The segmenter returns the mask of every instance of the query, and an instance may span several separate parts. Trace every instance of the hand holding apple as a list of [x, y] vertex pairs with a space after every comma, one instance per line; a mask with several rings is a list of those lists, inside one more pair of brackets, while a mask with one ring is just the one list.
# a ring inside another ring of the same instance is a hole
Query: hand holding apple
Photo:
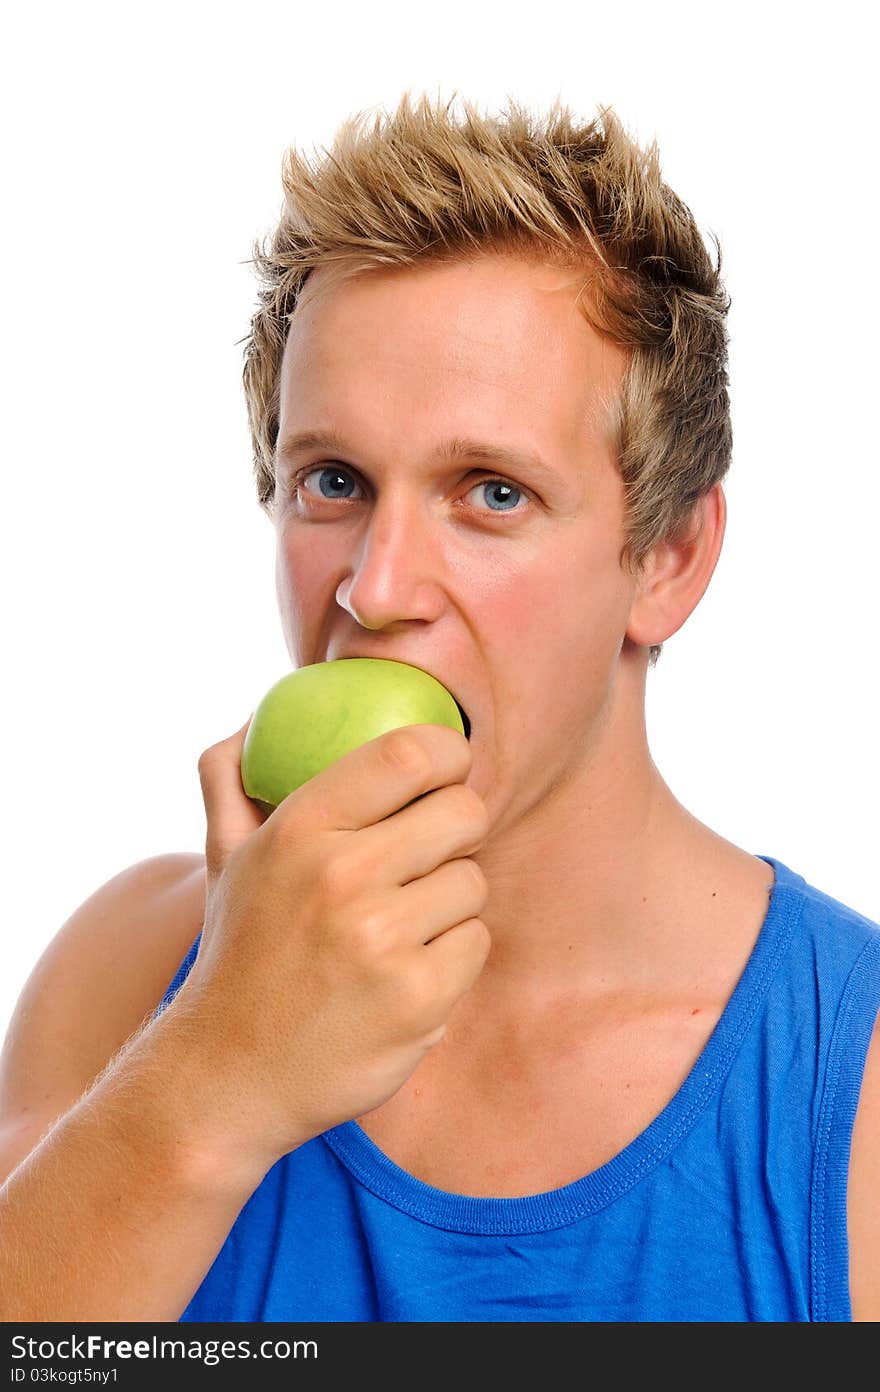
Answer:
[[486, 878], [473, 856], [490, 834], [486, 807], [467, 782], [473, 751], [461, 731], [436, 722], [393, 728], [342, 755], [284, 799], [262, 824], [242, 786], [242, 759], [247, 727], [203, 752], [198, 764], [206, 812], [206, 904], [199, 951], [189, 975], [166, 1011], [169, 1026], [185, 1036], [190, 1064], [205, 1080], [204, 1151], [214, 1171], [256, 1185], [279, 1157], [328, 1128], [377, 1108], [397, 1091], [429, 1049], [441, 1042], [453, 1005], [481, 973], [491, 942], [481, 914], [489, 896]]

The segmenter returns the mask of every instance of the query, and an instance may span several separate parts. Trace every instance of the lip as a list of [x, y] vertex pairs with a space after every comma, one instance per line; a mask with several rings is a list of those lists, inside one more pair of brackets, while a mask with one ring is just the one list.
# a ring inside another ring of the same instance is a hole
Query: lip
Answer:
[[445, 677], [422, 662], [416, 662], [408, 658], [398, 655], [393, 656], [387, 653], [380, 654], [361, 651], [355, 652], [341, 652], [325, 660], [342, 660], [352, 658], [367, 658], [401, 662], [411, 666], [416, 667], [425, 672], [445, 687], [455, 701], [461, 715], [465, 730], [465, 737], [470, 740], [472, 727], [472, 723], [466, 709], [457, 692]]

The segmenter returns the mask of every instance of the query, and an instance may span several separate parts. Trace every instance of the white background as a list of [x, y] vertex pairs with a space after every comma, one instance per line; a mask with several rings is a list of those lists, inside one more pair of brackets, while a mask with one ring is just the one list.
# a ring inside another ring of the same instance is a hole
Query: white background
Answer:
[[203, 748], [240, 728], [262, 694], [290, 666], [275, 606], [273, 529], [256, 504], [240, 368], [257, 286], [246, 258], [279, 214], [284, 146], [317, 151], [354, 110], [395, 106], [404, 89], [500, 107], [508, 94], [538, 109], [558, 95], [585, 118], [607, 101], [643, 145], [657, 136], [664, 178], [721, 241], [730, 309], [734, 460], [726, 485], [729, 515], [723, 552], [706, 597], [648, 675], [648, 730], [655, 761], [678, 798], [698, 817], [750, 852], [773, 855], [851, 907], [880, 920], [878, 867], [877, 449], [876, 82], [866, 6], [845, 3], [821, 12], [789, 3], [738, 9], [693, 4], [559, 5], [520, 12], [510, 3], [317, 7], [249, 0], [249, 4], [27, 5], [6, 20], [2, 80], [2, 490], [4, 861], [0, 950], [0, 1035], [38, 955], [78, 903], [123, 867], [163, 851], [203, 849], [204, 824], [196, 761]]

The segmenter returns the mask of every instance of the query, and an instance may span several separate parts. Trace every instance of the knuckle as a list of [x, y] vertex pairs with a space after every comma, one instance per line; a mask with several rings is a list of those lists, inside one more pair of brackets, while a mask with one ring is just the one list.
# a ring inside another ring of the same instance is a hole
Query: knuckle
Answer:
[[398, 728], [383, 735], [380, 744], [380, 754], [384, 761], [397, 771], [401, 771], [415, 778], [423, 778], [430, 771], [430, 759], [427, 751], [418, 737], [405, 728]]
[[335, 897], [341, 900], [347, 900], [363, 893], [370, 880], [370, 866], [363, 852], [359, 851], [349, 845], [344, 848], [333, 852], [323, 860], [321, 870], [321, 880], [325, 890], [331, 891]]
[[318, 856], [311, 867], [310, 876], [310, 887], [312, 895], [319, 904], [331, 908], [343, 906], [346, 898], [346, 886], [344, 880], [344, 874], [339, 871], [336, 857]]
[[206, 770], [210, 769], [216, 760], [216, 745], [212, 745], [207, 748], [200, 754], [197, 765], [199, 775], [203, 777]]
[[357, 960], [363, 964], [374, 966], [386, 957], [393, 945], [396, 937], [393, 926], [386, 912], [379, 904], [361, 909], [354, 921], [350, 924], [346, 936], [349, 947]]

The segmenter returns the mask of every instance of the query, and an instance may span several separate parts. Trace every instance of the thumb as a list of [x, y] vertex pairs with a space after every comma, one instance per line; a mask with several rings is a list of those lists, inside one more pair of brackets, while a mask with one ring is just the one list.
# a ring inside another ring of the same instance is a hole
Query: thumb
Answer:
[[241, 757], [247, 731], [253, 716], [253, 711], [244, 724], [235, 734], [207, 748], [199, 758], [198, 769], [207, 822], [205, 850], [207, 877], [212, 879], [221, 874], [233, 852], [262, 825], [265, 819], [259, 808], [245, 793], [241, 778]]

